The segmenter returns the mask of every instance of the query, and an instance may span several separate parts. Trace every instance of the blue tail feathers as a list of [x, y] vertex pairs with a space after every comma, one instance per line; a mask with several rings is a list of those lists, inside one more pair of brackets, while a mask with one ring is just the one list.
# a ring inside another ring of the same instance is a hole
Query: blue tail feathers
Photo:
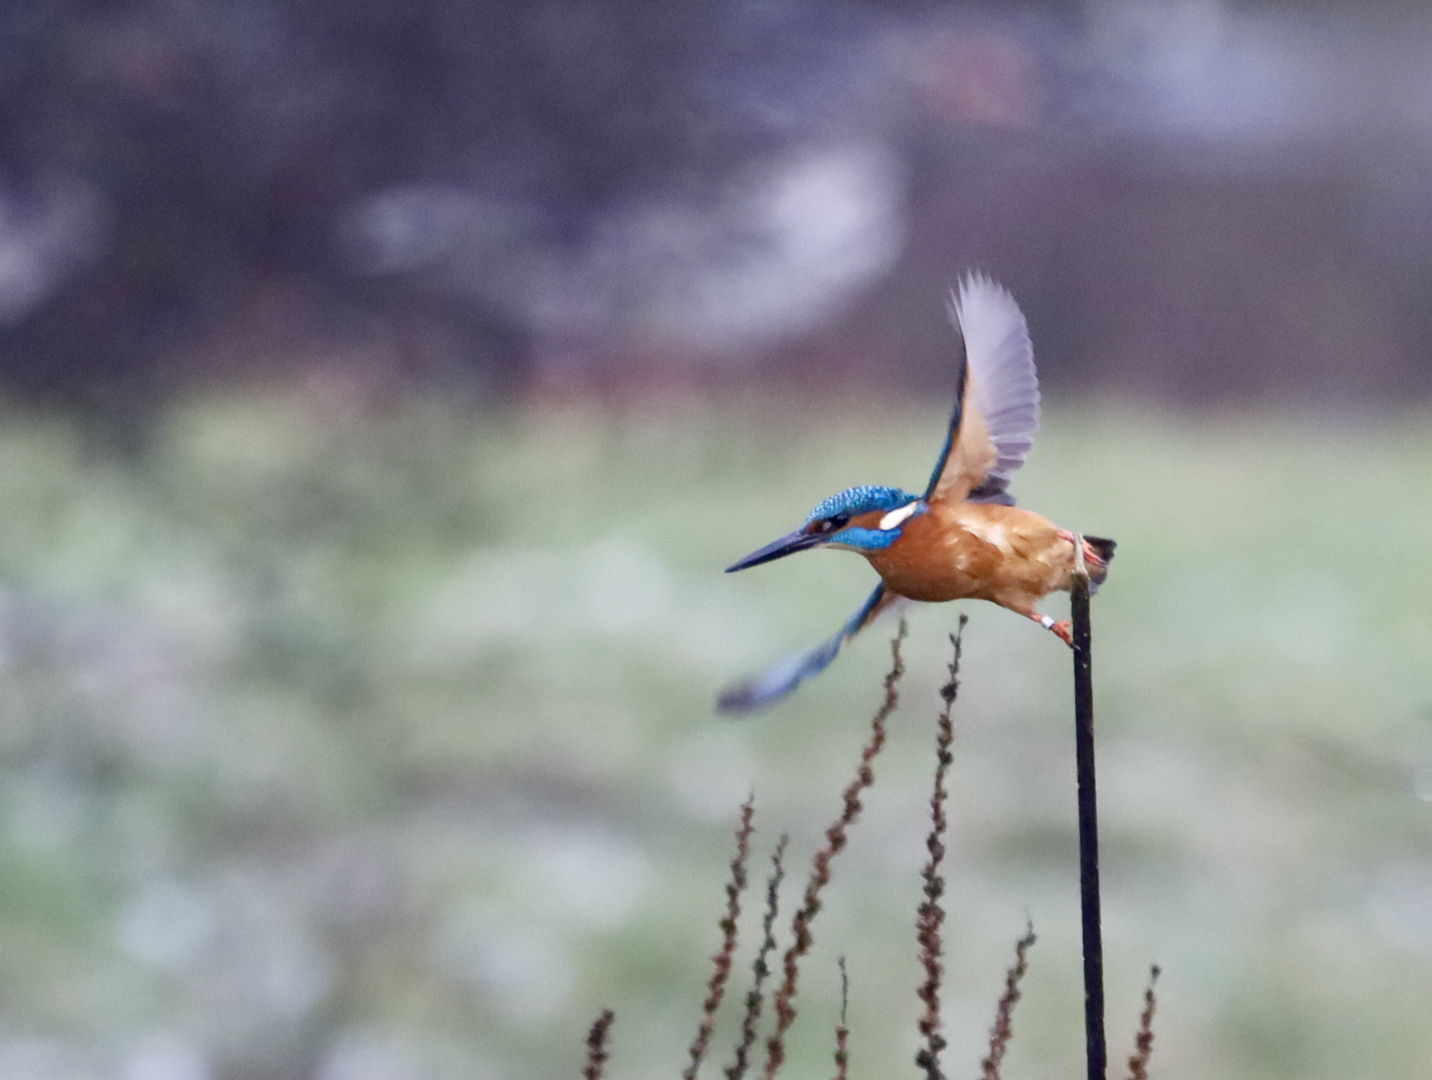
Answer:
[[1084, 539], [1098, 554], [1102, 561], [1107, 564], [1113, 558], [1117, 545], [1114, 540], [1085, 535]]
[[1100, 569], [1091, 568], [1091, 594], [1097, 594], [1099, 587], [1107, 577], [1108, 565], [1113, 558], [1116, 547], [1116, 542], [1110, 539], [1089, 536], [1085, 535], [1083, 539], [1088, 546], [1093, 549], [1104, 565]]

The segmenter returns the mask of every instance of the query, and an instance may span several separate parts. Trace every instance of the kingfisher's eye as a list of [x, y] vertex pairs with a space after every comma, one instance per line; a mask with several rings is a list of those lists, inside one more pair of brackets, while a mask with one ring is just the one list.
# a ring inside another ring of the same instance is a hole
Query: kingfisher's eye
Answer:
[[805, 533], [818, 535], [825, 535], [844, 528], [849, 521], [850, 515], [846, 514], [840, 514], [833, 517], [812, 522], [803, 528]]

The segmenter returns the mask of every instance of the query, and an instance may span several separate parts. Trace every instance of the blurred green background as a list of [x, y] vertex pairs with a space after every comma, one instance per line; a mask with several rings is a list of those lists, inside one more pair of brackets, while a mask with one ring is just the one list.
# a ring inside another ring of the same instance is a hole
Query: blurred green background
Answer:
[[[718, 570], [845, 482], [919, 478], [944, 417], [932, 408], [867, 411], [833, 449], [824, 427], [841, 405], [670, 410], [528, 409], [483, 416], [416, 399], [382, 417], [325, 414], [301, 394], [214, 398], [173, 410], [144, 455], [123, 461], [87, 453], [75, 424], [12, 413], [0, 428], [4, 649], [0, 962], [15, 1075], [224, 1075], [326, 1076], [572, 1076], [585, 1026], [601, 1005], [616, 1008], [614, 1076], [673, 1076], [695, 1029], [738, 803], [757, 793], [757, 874], [779, 831], [793, 834], [787, 908], [865, 740], [889, 653], [879, 627], [779, 709], [738, 723], [711, 715], [715, 689], [785, 649], [825, 634], [862, 598], [872, 576], [861, 559], [823, 552], [730, 579]], [[1130, 1045], [1147, 964], [1163, 965], [1155, 1061], [1161, 1076], [1416, 1076], [1432, 1051], [1429, 838], [1432, 791], [1432, 670], [1428, 669], [1432, 455], [1425, 412], [1357, 426], [1245, 416], [1195, 420], [1066, 404], [1051, 408], [1019, 494], [1064, 523], [1120, 539], [1113, 575], [1095, 605], [1110, 1040], [1117, 1062]], [[947, 1007], [950, 1073], [975, 1069], [1013, 943], [1030, 917], [1038, 932], [1007, 1075], [1073, 1075], [1083, 1066], [1069, 657], [1046, 633], [988, 604], [924, 606], [914, 612], [902, 704], [849, 850], [840, 858], [803, 978], [790, 1074], [826, 1070], [838, 989], [835, 956], [849, 958], [855, 1071], [888, 1076], [912, 1060], [918, 1002], [914, 931], [938, 689], [958, 609], [971, 613], [951, 791]]]
[[[948, 287], [973, 267], [1007, 284], [1028, 315], [1045, 395], [1044, 427], [1014, 494], [1061, 525], [1120, 543], [1094, 613], [1111, 1075], [1130, 1051], [1148, 965], [1162, 964], [1155, 1076], [1404, 1080], [1432, 1072], [1432, 6], [1395, 0], [839, 0], [9, 0], [0, 24], [0, 1080], [538, 1080], [579, 1074], [586, 1027], [604, 1006], [617, 1010], [610, 1077], [674, 1077], [698, 1025], [739, 803], [756, 793], [756, 882], [781, 831], [792, 834], [786, 912], [856, 763], [888, 663], [888, 626], [863, 635], [828, 672], [767, 714], [734, 723], [712, 714], [718, 688], [834, 631], [873, 587], [862, 559], [824, 551], [726, 578], [725, 565], [795, 526], [821, 497], [859, 482], [919, 486], [942, 439], [952, 391]], [[1028, 918], [1038, 931], [1006, 1077], [1079, 1076], [1083, 1050], [1069, 653], [1037, 626], [986, 604], [915, 610], [901, 706], [803, 969], [788, 1076], [830, 1075], [841, 955], [851, 975], [852, 1076], [913, 1075], [919, 1011], [915, 928], [939, 687], [960, 610], [970, 614], [951, 791], [945, 1012], [949, 1076], [976, 1072], [1007, 965]], [[731, 995], [743, 994], [755, 924], [748, 922]], [[727, 1063], [733, 1024], [725, 1017], [706, 1076]]]

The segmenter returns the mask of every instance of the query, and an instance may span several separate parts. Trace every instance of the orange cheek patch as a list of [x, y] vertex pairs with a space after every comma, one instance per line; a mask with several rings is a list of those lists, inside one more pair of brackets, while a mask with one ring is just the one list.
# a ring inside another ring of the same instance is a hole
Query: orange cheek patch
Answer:
[[879, 528], [879, 522], [884, 516], [884, 511], [877, 510], [855, 516], [849, 521], [848, 526], [864, 528], [874, 530]]

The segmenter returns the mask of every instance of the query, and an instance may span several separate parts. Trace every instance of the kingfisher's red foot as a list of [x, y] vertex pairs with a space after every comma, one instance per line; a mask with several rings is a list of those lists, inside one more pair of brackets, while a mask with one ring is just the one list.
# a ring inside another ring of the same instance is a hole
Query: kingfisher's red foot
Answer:
[[1029, 617], [1051, 631], [1067, 645], [1073, 648], [1072, 625], [1069, 620], [1054, 620], [1051, 616], [1032, 613]]
[[[1098, 570], [1106, 567], [1107, 563], [1098, 550], [1085, 538], [1082, 544], [1085, 564]], [[1075, 534], [1068, 530], [1058, 528], [1057, 533], [1060, 539], [1073, 544], [1076, 540]]]

